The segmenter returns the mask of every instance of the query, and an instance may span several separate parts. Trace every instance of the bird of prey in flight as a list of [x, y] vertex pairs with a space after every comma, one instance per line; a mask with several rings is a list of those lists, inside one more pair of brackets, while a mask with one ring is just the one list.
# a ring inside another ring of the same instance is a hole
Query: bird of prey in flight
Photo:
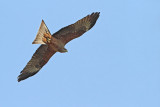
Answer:
[[55, 33], [51, 35], [50, 31], [49, 30], [43, 20], [42, 21], [39, 29], [35, 39], [32, 44], [41, 44], [41, 45], [36, 51], [33, 55], [31, 59], [20, 73], [20, 74], [18, 77], [18, 82], [36, 74], [49, 60], [56, 52], [64, 53], [68, 51], [67, 50], [65, 47], [66, 44], [70, 41], [76, 38], [81, 36], [83, 34], [89, 30], [94, 26], [96, 22], [99, 17], [100, 12], [93, 12], [92, 14], [88, 15], [85, 17], [79, 20], [73, 24], [72, 24], [61, 29]]

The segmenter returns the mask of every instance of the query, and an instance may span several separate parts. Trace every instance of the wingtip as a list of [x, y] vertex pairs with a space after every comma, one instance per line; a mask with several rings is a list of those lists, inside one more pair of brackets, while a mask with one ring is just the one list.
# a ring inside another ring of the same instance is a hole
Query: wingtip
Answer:
[[89, 14], [90, 20], [90, 24], [91, 24], [89, 28], [90, 29], [94, 26], [96, 22], [100, 15], [100, 12], [93, 12], [90, 16]]
[[19, 82], [22, 81], [18, 79], [17, 81]]
[[20, 74], [17, 78], [18, 83], [19, 82], [28, 78], [29, 76], [24, 74]]
[[23, 73], [23, 72], [22, 70], [20, 74], [17, 78], [18, 83], [19, 82], [28, 78], [29, 77], [29, 73]]
[[96, 14], [100, 15], [100, 12], [94, 12], [91, 14]]
[[19, 82], [23, 80], [25, 79], [22, 79], [21, 73], [17, 78], [18, 83]]
[[19, 83], [21, 80], [18, 75], [17, 80]]

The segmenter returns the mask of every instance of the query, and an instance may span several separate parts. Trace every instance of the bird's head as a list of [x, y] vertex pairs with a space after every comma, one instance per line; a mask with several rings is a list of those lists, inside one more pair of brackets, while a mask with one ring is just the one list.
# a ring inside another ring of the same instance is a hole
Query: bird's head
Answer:
[[61, 53], [64, 53], [69, 51], [65, 48], [64, 47], [61, 51]]

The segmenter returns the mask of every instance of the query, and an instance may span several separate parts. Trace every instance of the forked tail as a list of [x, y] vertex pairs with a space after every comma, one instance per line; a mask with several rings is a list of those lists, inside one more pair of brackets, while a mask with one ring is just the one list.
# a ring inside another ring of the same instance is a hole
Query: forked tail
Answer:
[[37, 34], [35, 40], [31, 43], [34, 44], [47, 44], [43, 41], [47, 40], [44, 38], [44, 34], [45, 36], [46, 34], [51, 35], [51, 34], [44, 21], [42, 19], [42, 21]]

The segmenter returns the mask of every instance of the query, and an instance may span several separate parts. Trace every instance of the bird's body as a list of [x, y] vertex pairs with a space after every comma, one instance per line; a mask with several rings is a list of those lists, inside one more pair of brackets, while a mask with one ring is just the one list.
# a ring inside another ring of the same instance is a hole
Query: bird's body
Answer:
[[33, 40], [33, 44], [42, 44], [36, 51], [33, 55], [31, 59], [27, 64], [24, 69], [23, 69], [18, 77], [18, 82], [27, 78], [34, 75], [35, 74], [46, 64], [53, 55], [57, 52], [63, 53], [68, 52], [65, 46], [68, 42], [80, 36], [90, 29], [94, 26], [99, 16], [99, 12], [94, 12], [96, 13], [92, 13], [92, 14], [85, 17], [75, 23], [61, 29], [57, 32], [52, 35], [51, 34], [43, 20], [41, 24], [36, 37], [34, 41]]
[[49, 51], [54, 51], [62, 53], [67, 52], [67, 50], [63, 47], [65, 46], [63, 42], [62, 42], [58, 39], [54, 37], [49, 34], [45, 33], [47, 34], [44, 34], [42, 41], [46, 44], [47, 44], [49, 49], [51, 50]]

